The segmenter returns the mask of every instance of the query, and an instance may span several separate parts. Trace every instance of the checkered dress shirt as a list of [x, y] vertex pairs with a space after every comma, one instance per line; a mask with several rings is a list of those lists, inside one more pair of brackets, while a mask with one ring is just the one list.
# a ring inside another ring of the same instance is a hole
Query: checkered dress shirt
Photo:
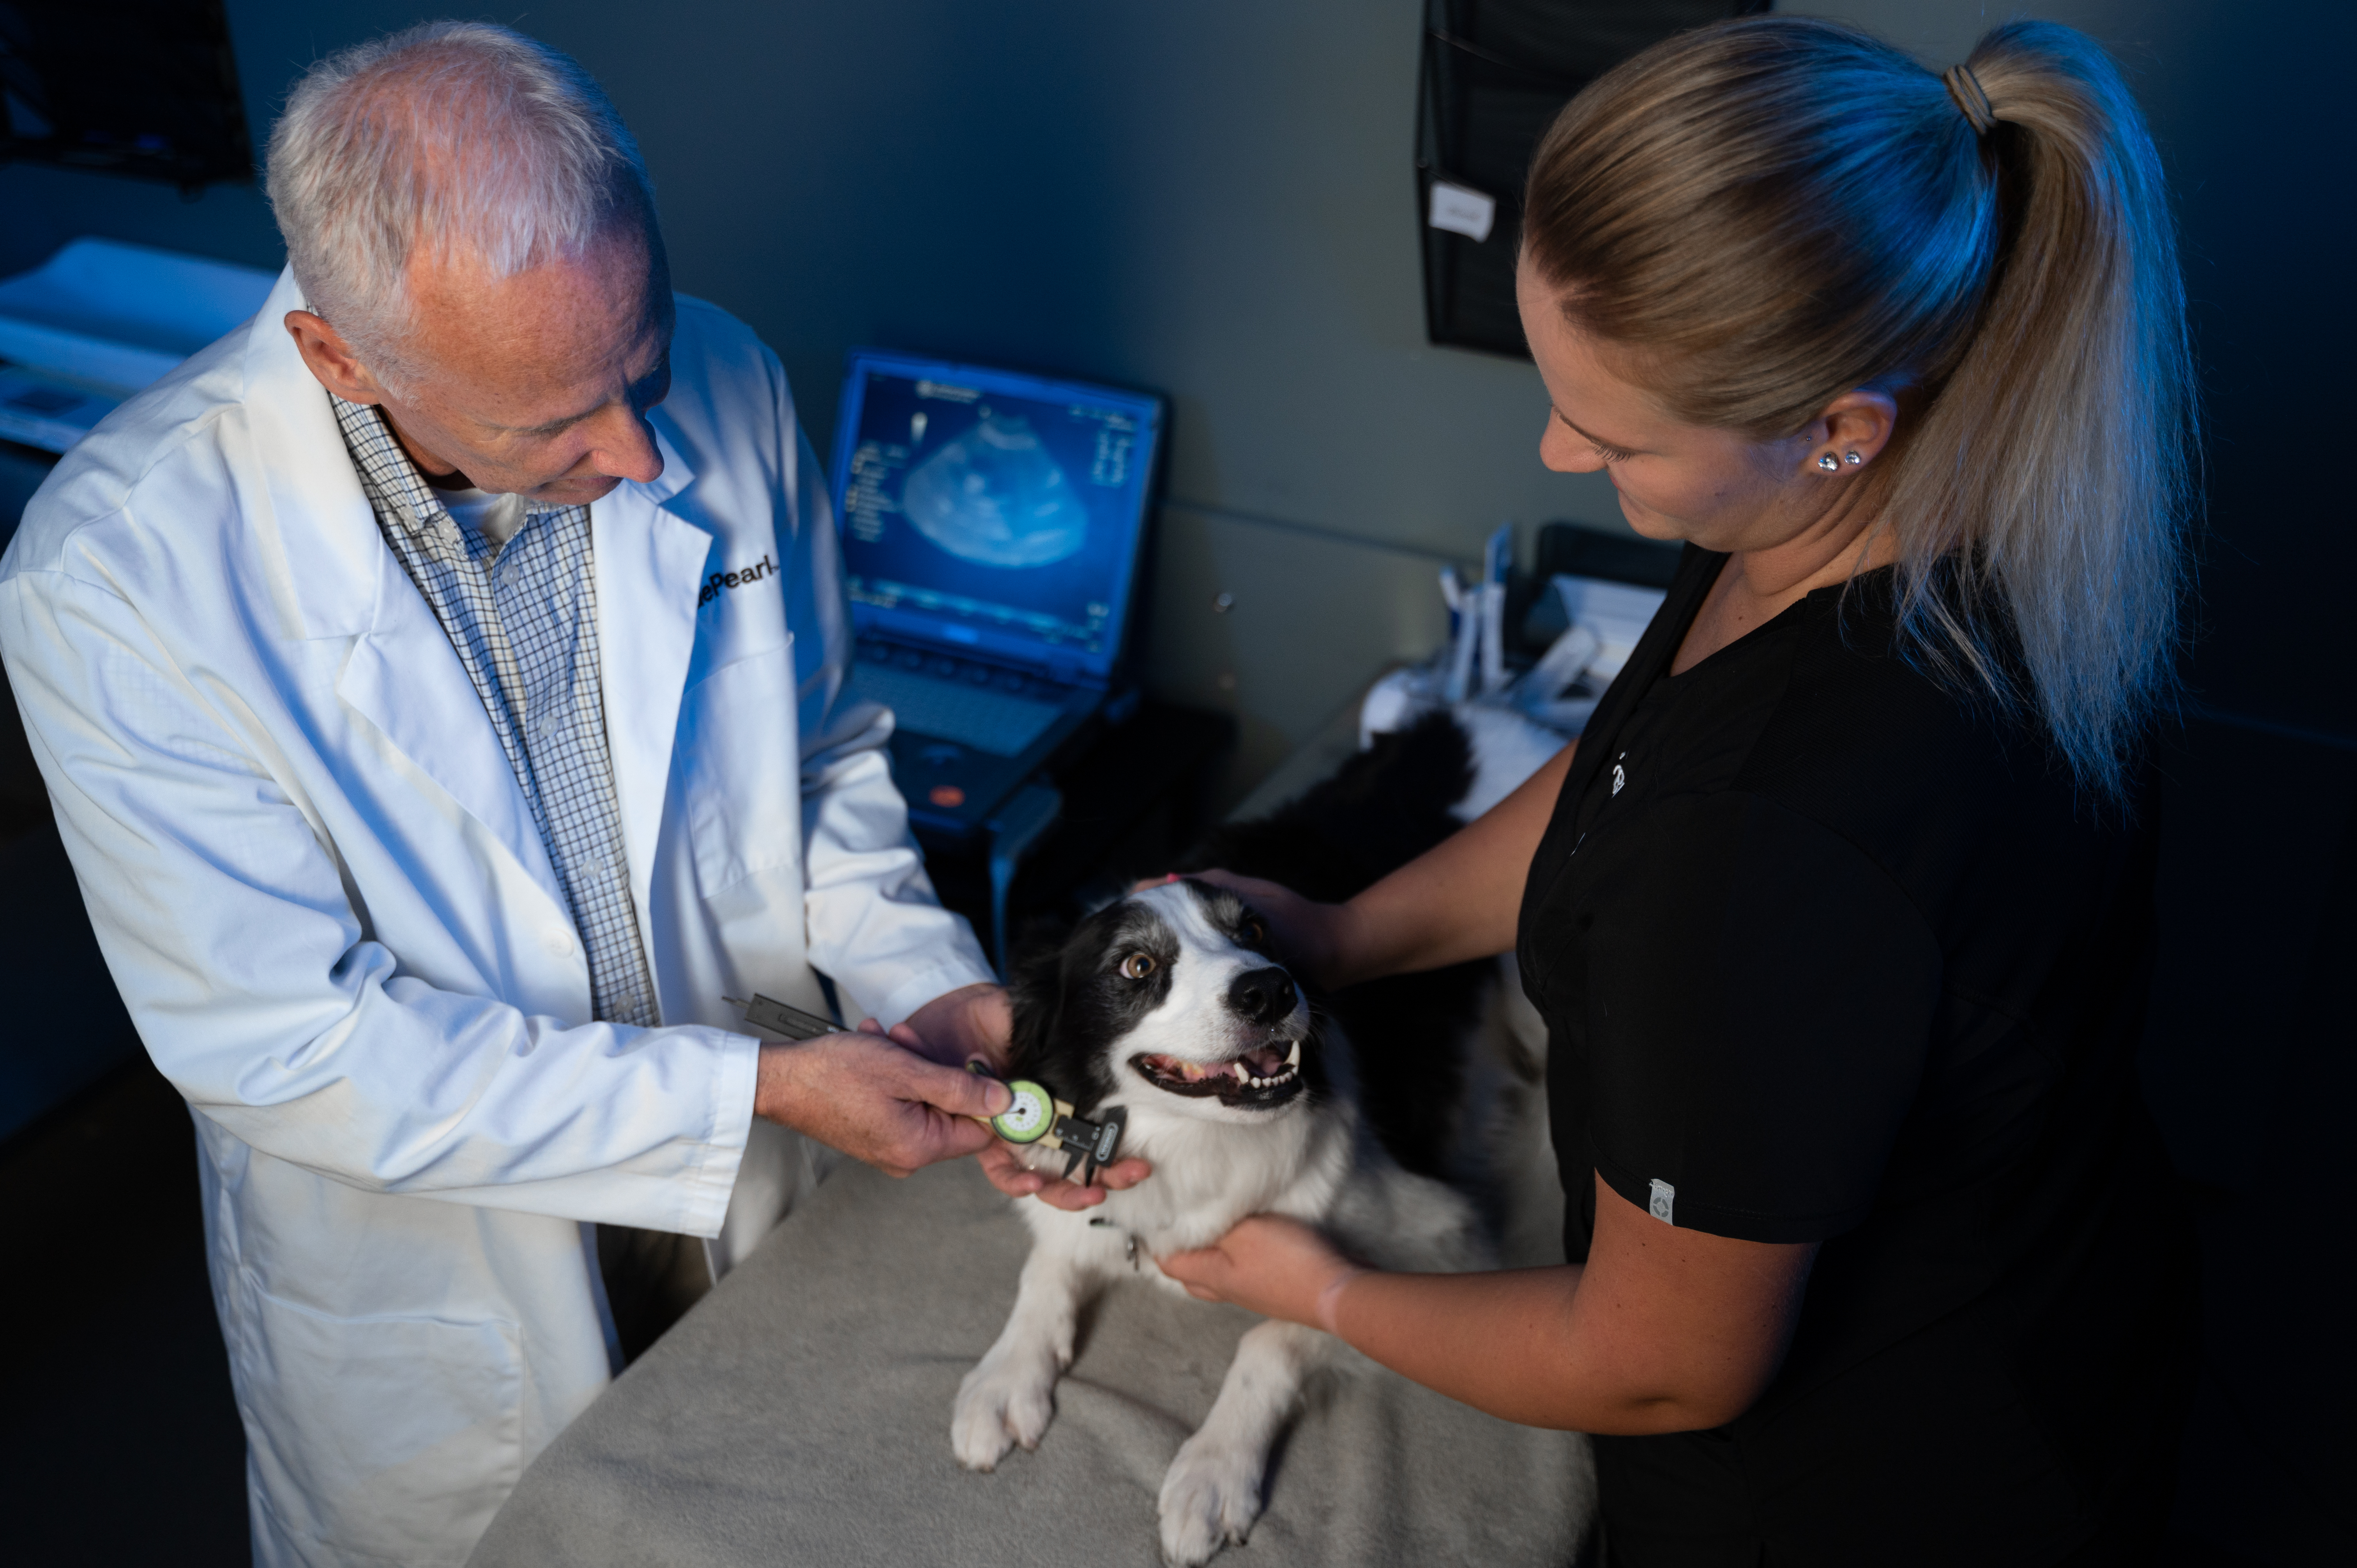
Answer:
[[526, 508], [523, 524], [503, 548], [458, 521], [437, 499], [376, 409], [330, 396], [339, 424], [384, 539], [439, 620], [479, 693], [530, 807], [587, 953], [595, 1015], [601, 1020], [647, 1026], [660, 1023], [651, 974], [636, 921], [603, 711], [589, 508]]

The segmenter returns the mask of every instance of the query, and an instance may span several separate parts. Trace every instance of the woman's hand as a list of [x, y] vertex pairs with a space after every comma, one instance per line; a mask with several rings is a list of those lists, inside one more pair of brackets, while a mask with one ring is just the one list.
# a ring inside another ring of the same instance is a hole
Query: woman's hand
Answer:
[[[920, 1007], [890, 1033], [890, 1037], [944, 1065], [962, 1067], [977, 1059], [993, 1077], [1003, 1077], [1011, 1032], [1011, 1007], [1005, 988], [993, 983], [978, 983], [949, 992]], [[884, 1033], [873, 1018], [863, 1020], [859, 1026], [865, 1032]]]
[[1343, 1256], [1319, 1231], [1291, 1219], [1264, 1215], [1244, 1219], [1211, 1246], [1156, 1260], [1162, 1271], [1199, 1299], [1233, 1303], [1263, 1316], [1318, 1327], [1328, 1327], [1329, 1289], [1364, 1271]]
[[1349, 953], [1348, 906], [1317, 903], [1275, 882], [1239, 875], [1219, 868], [1187, 874], [1234, 893], [1267, 923], [1275, 950], [1315, 984], [1330, 991], [1356, 978]]

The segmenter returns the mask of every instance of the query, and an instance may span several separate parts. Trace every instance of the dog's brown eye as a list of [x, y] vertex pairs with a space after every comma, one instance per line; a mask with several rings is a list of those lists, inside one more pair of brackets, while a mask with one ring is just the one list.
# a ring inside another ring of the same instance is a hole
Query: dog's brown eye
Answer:
[[1265, 941], [1267, 930], [1258, 918], [1248, 918], [1242, 923], [1241, 935], [1247, 944], [1257, 946]]
[[1134, 952], [1124, 959], [1120, 966], [1120, 972], [1125, 977], [1134, 981], [1146, 979], [1156, 968], [1156, 961], [1150, 955], [1142, 952]]

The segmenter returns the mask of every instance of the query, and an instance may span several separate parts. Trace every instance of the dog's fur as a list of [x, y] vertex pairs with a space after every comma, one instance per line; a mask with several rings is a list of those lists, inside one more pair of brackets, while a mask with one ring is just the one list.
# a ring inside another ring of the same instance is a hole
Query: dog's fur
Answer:
[[[1561, 1197], [1544, 1121], [1545, 1026], [1523, 995], [1513, 959], [1508, 956], [1363, 983], [1332, 995], [1327, 1004], [1361, 1062], [1361, 1109], [1394, 1158], [1406, 1169], [1447, 1181], [1474, 1197], [1499, 1237], [1508, 1266], [1560, 1261]], [[1179, 871], [1220, 868], [1275, 882], [1321, 903], [1343, 901], [1446, 839], [1462, 825], [1456, 808], [1470, 796], [1497, 800], [1521, 782], [1521, 759], [1493, 757], [1448, 712], [1430, 714], [1405, 731], [1379, 736], [1328, 779], [1264, 819], [1219, 826], [1182, 859]]]
[[[1012, 1075], [1039, 1080], [1086, 1118], [1114, 1105], [1127, 1110], [1125, 1152], [1153, 1162], [1153, 1178], [1083, 1214], [1023, 1203], [1035, 1239], [1013, 1313], [996, 1344], [962, 1383], [952, 1422], [953, 1450], [966, 1466], [990, 1470], [1013, 1444], [1036, 1445], [1051, 1418], [1054, 1382], [1071, 1359], [1080, 1308], [1106, 1282], [1134, 1273], [1178, 1292], [1152, 1259], [1208, 1244], [1252, 1213], [1286, 1214], [1322, 1228], [1353, 1256], [1382, 1266], [1428, 1272], [1491, 1266], [1500, 1204], [1488, 1213], [1435, 1176], [1448, 1174], [1494, 1201], [1498, 1162], [1476, 1157], [1505, 1127], [1501, 1105], [1521, 1112], [1508, 1163], [1526, 1163], [1536, 1090], [1527, 1027], [1517, 1048], [1505, 1004], [1521, 994], [1487, 962], [1391, 983], [1384, 993], [1316, 1005], [1272, 951], [1260, 919], [1233, 894], [1192, 879], [1152, 887], [1096, 910], [1059, 943], [1028, 954], [1015, 975]], [[1444, 836], [1471, 773], [1463, 737], [1443, 716], [1369, 753], [1270, 822], [1225, 831], [1190, 859], [1286, 882], [1314, 897], [1343, 897]], [[1313, 1328], [1267, 1321], [1245, 1333], [1210, 1416], [1169, 1466], [1160, 1495], [1161, 1546], [1172, 1563], [1195, 1565], [1246, 1534], [1260, 1510], [1266, 1462], [1308, 1372], [1333, 1343]], [[1379, 1073], [1400, 1081], [1364, 1096], [1353, 1036], [1365, 1028]], [[1362, 1101], [1394, 1111], [1382, 1129], [1360, 1112]]]

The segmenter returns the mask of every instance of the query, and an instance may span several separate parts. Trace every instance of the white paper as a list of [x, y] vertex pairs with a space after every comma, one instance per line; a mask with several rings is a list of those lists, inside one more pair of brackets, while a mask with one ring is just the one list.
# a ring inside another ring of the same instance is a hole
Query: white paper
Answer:
[[172, 371], [184, 358], [215, 340], [258, 310], [275, 283], [275, 273], [143, 246], [86, 237], [70, 242], [38, 268], [0, 281], [0, 357], [30, 370], [133, 392]]
[[1587, 671], [1598, 682], [1607, 682], [1620, 671], [1665, 597], [1663, 590], [1576, 575], [1557, 575], [1550, 579], [1550, 591], [1559, 596], [1567, 624], [1586, 627], [1596, 634], [1602, 647]]
[[1437, 180], [1430, 188], [1428, 226], [1465, 235], [1477, 242], [1485, 242], [1492, 230], [1497, 204], [1492, 197], [1469, 188]]

